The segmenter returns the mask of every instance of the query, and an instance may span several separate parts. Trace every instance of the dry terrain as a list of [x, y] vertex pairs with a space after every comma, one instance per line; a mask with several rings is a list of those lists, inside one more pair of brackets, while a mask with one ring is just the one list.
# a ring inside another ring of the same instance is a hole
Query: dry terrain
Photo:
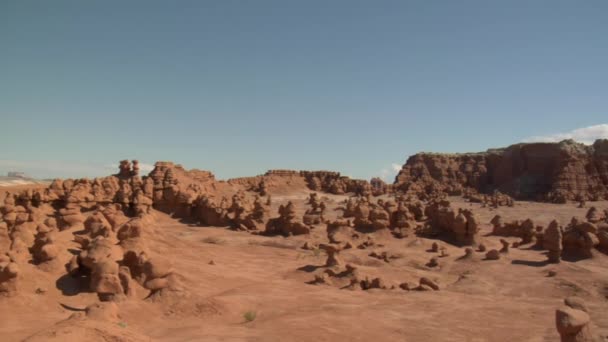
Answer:
[[[353, 245], [372, 237], [375, 244], [364, 249], [350, 248], [339, 253], [343, 263], [336, 270], [347, 264], [355, 267], [364, 277], [381, 278], [386, 288], [366, 290], [347, 288], [336, 278], [333, 284], [310, 284], [317, 274], [325, 272], [326, 253], [319, 249], [302, 249], [305, 243], [312, 245], [328, 242], [325, 224], [315, 225], [310, 234], [284, 237], [255, 235], [248, 232], [193, 224], [153, 209], [147, 216], [145, 228], [150, 257], [169, 260], [178, 279], [179, 287], [154, 294], [134, 283], [135, 296], [116, 302], [118, 316], [86, 317], [79, 310], [99, 302], [97, 294], [81, 286], [82, 279], [67, 275], [65, 266], [80, 247], [74, 240], [74, 230], [63, 230], [58, 233], [55, 243], [64, 250], [56, 264], [43, 268], [31, 263], [20, 264], [18, 293], [0, 300], [0, 335], [3, 341], [299, 341], [559, 341], [555, 325], [555, 311], [567, 296], [577, 296], [585, 299], [596, 335], [606, 338], [608, 330], [608, 256], [597, 251], [592, 259], [546, 263], [545, 251], [526, 246], [511, 249], [498, 260], [485, 260], [485, 253], [477, 252], [469, 259], [462, 259], [466, 249], [441, 241], [418, 236], [413, 232], [404, 238], [394, 238], [387, 230], [355, 235]], [[584, 217], [587, 209], [577, 207], [577, 203], [553, 204], [516, 201], [513, 207], [489, 208], [451, 196], [452, 206], [473, 209], [482, 224], [480, 232], [481, 240], [488, 248], [500, 248], [499, 237], [490, 235], [492, 228], [489, 222], [498, 213], [506, 220], [532, 218], [537, 224], [546, 225], [554, 218], [565, 224], [574, 216]], [[305, 213], [309, 191], [297, 190], [274, 194], [269, 211], [274, 218], [280, 205], [292, 200], [299, 216]], [[346, 196], [321, 193], [321, 198], [327, 206], [325, 219], [332, 220], [340, 217]], [[439, 284], [439, 291], [406, 291], [398, 286], [404, 283], [418, 284], [420, 277], [426, 277]], [[430, 250], [435, 241], [445, 248], [445, 257]], [[391, 255], [387, 261], [369, 256], [373, 252]], [[608, 209], [608, 202], [588, 202], [599, 209]], [[426, 266], [431, 257], [437, 257], [438, 267]], [[507, 241], [514, 242], [519, 239], [506, 237]]]

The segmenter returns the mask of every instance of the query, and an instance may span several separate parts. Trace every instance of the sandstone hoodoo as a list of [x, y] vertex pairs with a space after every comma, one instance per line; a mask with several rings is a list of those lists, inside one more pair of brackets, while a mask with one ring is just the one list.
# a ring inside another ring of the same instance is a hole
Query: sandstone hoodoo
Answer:
[[3, 255], [5, 256], [0, 256], [0, 295], [9, 295], [14, 293], [17, 289], [17, 284], [19, 272], [19, 266], [7, 255]]
[[563, 248], [562, 242], [563, 238], [562, 228], [556, 220], [553, 220], [546, 229], [542, 239], [543, 243], [543, 247], [548, 250], [547, 256], [549, 262], [554, 263], [559, 263], [561, 260], [561, 256]]
[[520, 1], [503, 5], [479, 1], [186, 1], [36, 1], [0, 1], [0, 342], [153, 342], [202, 341], [258, 342], [445, 341], [503, 342], [608, 341], [608, 1]]
[[555, 315], [556, 328], [560, 335], [561, 342], [592, 342], [596, 341], [596, 337], [595, 337], [591, 327], [591, 319], [589, 315], [588, 310], [581, 298], [575, 297], [569, 297], [564, 300], [565, 306], [556, 310]]
[[[565, 308], [557, 309], [554, 335], [547, 335], [547, 324], [513, 316], [522, 306], [540, 316], [554, 311], [553, 302], [572, 289], [594, 303], [593, 308], [608, 309], [595, 295], [603, 296], [608, 248], [607, 201], [586, 196], [587, 208], [580, 208], [577, 203], [558, 204], [519, 201], [523, 193], [508, 193], [509, 188], [483, 188], [494, 162], [479, 154], [460, 171], [451, 168], [441, 180], [422, 176], [393, 186], [374, 178], [370, 182], [350, 179], [335, 172], [274, 170], [258, 176], [219, 181], [209, 171], [189, 170], [171, 162], [158, 162], [148, 175], [141, 174], [138, 161], [121, 161], [118, 173], [104, 178], [55, 180], [47, 186], [0, 194], [0, 300], [16, 306], [0, 318], [13, 324], [39, 304], [45, 324], [19, 332], [0, 330], [19, 340], [63, 326], [69, 310], [85, 310], [84, 322], [133, 322], [134, 336], [150, 334], [161, 341], [165, 330], [183, 334], [169, 324], [183, 324], [185, 332], [207, 319], [227, 329], [233, 329], [237, 308], [258, 305], [288, 327], [290, 323], [282, 318], [280, 312], [316, 313], [317, 307], [341, 309], [334, 304], [378, 310], [378, 317], [388, 317], [380, 323], [368, 316], [374, 326], [387, 324], [399, 332], [404, 318], [398, 312], [416, 312], [418, 303], [428, 303], [428, 310], [448, 324], [466, 324], [466, 331], [481, 331], [474, 336], [463, 331], [462, 340], [486, 333], [494, 340], [519, 340], [529, 338], [504, 327], [504, 314], [530, 329], [536, 339], [586, 340], [592, 327], [588, 308], [570, 297]], [[505, 311], [492, 309], [497, 316], [488, 315], [492, 331], [480, 329], [477, 323], [452, 322], [450, 316], [439, 313], [434, 303], [444, 300], [458, 304], [465, 314], [476, 315], [478, 309], [499, 304]], [[513, 169], [514, 182], [537, 179], [520, 170], [541, 170], [527, 146], [521, 145], [518, 151], [533, 163]], [[434, 335], [423, 325], [415, 325], [411, 339]], [[523, 289], [534, 301], [511, 303]], [[457, 172], [476, 170], [477, 183]], [[401, 318], [394, 321], [382, 311], [387, 307]], [[256, 320], [259, 328], [274, 324], [273, 320]], [[57, 312], [56, 303], [68, 302], [66, 311]], [[548, 201], [554, 189], [535, 199]], [[473, 294], [478, 302], [474, 308], [468, 304]], [[366, 291], [366, 296], [356, 296], [350, 291]], [[94, 331], [104, 333], [108, 328], [103, 326]], [[418, 165], [421, 176], [428, 171]], [[551, 145], [577, 147], [569, 143]], [[571, 192], [560, 192], [568, 200]], [[585, 274], [585, 283], [576, 279]], [[389, 339], [400, 340], [400, 333]]]
[[269, 220], [266, 226], [265, 234], [270, 235], [281, 235], [285, 236], [307, 234], [310, 232], [310, 227], [299, 221], [296, 217], [295, 207], [292, 202], [288, 202], [286, 206], [282, 205], [279, 208], [279, 217], [275, 218]]
[[425, 210], [425, 215], [428, 219], [427, 224], [427, 229], [431, 235], [447, 237], [445, 238], [461, 246], [476, 245], [478, 238], [479, 226], [478, 219], [473, 212], [467, 209], [462, 209], [455, 211], [451, 206], [449, 201], [443, 200], [434, 201], [427, 206]]
[[489, 195], [496, 189], [517, 199], [538, 200], [563, 203], [567, 200], [577, 200], [584, 199], [594, 201], [608, 198], [608, 140], [596, 140], [593, 145], [589, 146], [568, 140], [557, 143], [531, 143], [514, 145], [501, 149], [494, 149], [479, 153], [455, 154], [420, 153], [409, 158], [397, 176], [394, 185], [396, 191], [433, 193], [439, 191], [455, 194], [463, 194], [468, 187]]

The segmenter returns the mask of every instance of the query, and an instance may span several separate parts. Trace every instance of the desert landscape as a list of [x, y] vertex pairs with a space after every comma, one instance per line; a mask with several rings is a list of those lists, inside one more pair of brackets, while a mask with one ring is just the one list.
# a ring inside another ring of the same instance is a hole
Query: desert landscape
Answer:
[[66, 341], [107, 342], [395, 342], [608, 342], [608, 0], [417, 1], [365, 1], [347, 0], [165, 1], [143, 0], [44, 1], [0, 0], [0, 342]]
[[418, 153], [407, 160], [393, 182], [352, 179], [330, 171], [271, 170], [260, 176], [219, 180], [210, 172], [187, 168], [171, 162], [157, 162], [149, 175], [140, 174], [138, 161], [121, 160], [117, 174], [95, 179], [56, 179], [51, 183], [0, 187], [0, 335], [3, 341], [535, 341], [608, 341], [608, 140], [598, 140], [590, 146], [567, 140], [557, 143], [526, 143], [479, 153], [456, 154]]

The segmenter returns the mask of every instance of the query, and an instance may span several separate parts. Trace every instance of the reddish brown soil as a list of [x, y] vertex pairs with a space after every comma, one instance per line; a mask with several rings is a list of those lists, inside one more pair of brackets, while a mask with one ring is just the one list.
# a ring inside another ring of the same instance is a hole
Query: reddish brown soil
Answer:
[[[325, 226], [317, 226], [310, 236], [266, 237], [220, 228], [190, 226], [154, 210], [148, 229], [153, 237], [149, 243], [153, 256], [170, 259], [181, 278], [183, 290], [144, 300], [147, 294], [142, 288], [137, 297], [117, 303], [120, 317], [116, 320], [94, 320], [71, 316], [74, 312], [63, 307], [82, 308], [98, 301], [96, 294], [79, 292], [74, 280], [66, 277], [64, 268], [45, 270], [30, 264], [21, 266], [19, 294], [0, 300], [0, 334], [2, 341], [152, 341], [491, 341], [557, 341], [559, 337], [555, 329], [554, 312], [565, 297], [576, 295], [585, 299], [597, 334], [608, 336], [608, 256], [599, 253], [592, 259], [546, 265], [544, 252], [528, 248], [511, 248], [509, 254], [496, 261], [484, 261], [482, 253], [476, 252], [473, 260], [459, 260], [465, 250], [442, 242], [450, 256], [439, 259], [439, 267], [430, 268], [425, 265], [434, 254], [428, 251], [434, 241], [412, 235], [404, 239], [397, 239], [385, 233], [372, 234], [378, 246], [363, 249], [350, 249], [341, 253], [341, 258], [371, 277], [380, 276], [389, 286], [407, 282], [417, 283], [421, 275], [434, 280], [441, 286], [439, 291], [404, 291], [400, 289], [356, 291], [329, 286], [308, 284], [326, 260], [323, 253], [300, 248], [306, 242], [327, 242]], [[452, 197], [454, 207], [472, 207], [485, 224], [498, 212], [506, 220], [531, 218], [543, 225], [556, 218], [565, 223], [574, 215], [583, 217], [586, 211], [571, 203], [562, 205], [524, 202], [517, 202], [513, 208], [488, 209]], [[296, 204], [299, 214], [304, 214], [307, 191], [290, 192], [286, 190], [273, 195], [273, 217], [279, 205], [290, 200]], [[61, 255], [62, 264], [72, 258], [67, 249], [78, 247], [72, 240], [73, 231], [60, 231], [58, 242], [66, 252]], [[336, 209], [345, 196], [323, 194], [327, 199], [329, 219], [339, 217]], [[488, 224], [482, 228], [483, 242], [490, 248], [499, 248], [499, 237], [485, 236], [492, 230]], [[397, 257], [388, 263], [368, 256], [373, 251], [386, 251]], [[243, 316], [248, 312], [255, 313], [255, 319], [248, 323]], [[608, 202], [593, 202], [594, 206], [607, 210]], [[549, 271], [557, 272], [555, 276], [548, 276]]]

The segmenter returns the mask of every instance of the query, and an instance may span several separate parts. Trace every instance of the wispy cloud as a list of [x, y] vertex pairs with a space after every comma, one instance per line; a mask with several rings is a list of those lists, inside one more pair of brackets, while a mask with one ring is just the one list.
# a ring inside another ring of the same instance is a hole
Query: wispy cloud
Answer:
[[393, 179], [401, 169], [402, 167], [400, 164], [396, 163], [392, 163], [390, 166], [380, 170], [379, 177], [380, 178], [386, 182], [392, 182]]
[[[118, 172], [118, 164], [107, 164], [88, 162], [71, 162], [47, 160], [43, 161], [0, 160], [0, 175], [4, 175], [9, 171], [17, 171], [24, 172], [28, 175], [35, 178], [71, 178], [94, 177], [106, 176]], [[152, 170], [154, 166], [150, 164], [140, 162], [140, 172], [145, 174]]]
[[154, 169], [154, 165], [140, 162], [139, 164], [140, 170], [140, 172], [144, 173], [148, 173]]
[[576, 129], [569, 132], [551, 134], [547, 135], [530, 137], [522, 141], [527, 142], [558, 142], [567, 139], [571, 139], [586, 144], [593, 144], [594, 141], [598, 139], [608, 139], [608, 124], [599, 124], [591, 126]]

